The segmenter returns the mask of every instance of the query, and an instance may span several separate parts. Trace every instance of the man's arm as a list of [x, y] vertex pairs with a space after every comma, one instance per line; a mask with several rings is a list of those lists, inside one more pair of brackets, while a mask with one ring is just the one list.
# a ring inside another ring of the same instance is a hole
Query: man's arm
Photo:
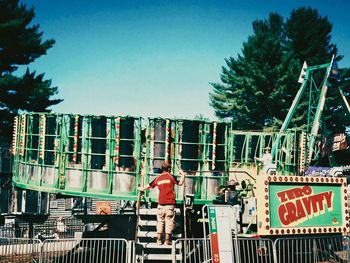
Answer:
[[142, 192], [150, 189], [151, 188], [150, 185], [147, 185], [143, 187], [139, 186], [138, 189], [138, 190]]
[[178, 185], [181, 186], [184, 184], [185, 179], [185, 175], [183, 171], [181, 170], [179, 170], [179, 175], [181, 176], [179, 181]]
[[256, 157], [254, 157], [255, 160], [259, 162], [262, 162], [263, 161], [262, 158]]

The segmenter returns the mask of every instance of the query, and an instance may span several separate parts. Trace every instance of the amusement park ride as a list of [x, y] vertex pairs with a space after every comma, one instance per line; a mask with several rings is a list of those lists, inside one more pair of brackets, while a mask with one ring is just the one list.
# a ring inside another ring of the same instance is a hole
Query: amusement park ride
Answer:
[[[152, 181], [161, 171], [161, 164], [165, 159], [172, 162], [172, 174], [177, 178], [179, 169], [186, 173], [185, 186], [175, 188], [178, 207], [193, 215], [200, 214], [203, 206], [217, 202], [227, 203], [227, 186], [234, 181], [235, 191], [239, 197], [232, 205], [239, 206], [239, 215], [232, 219], [239, 223], [239, 234], [255, 233], [261, 236], [328, 234], [347, 234], [349, 230], [349, 217], [346, 172], [348, 166], [339, 166], [329, 150], [329, 167], [317, 167], [317, 161], [322, 154], [320, 147], [325, 138], [319, 131], [324, 122], [322, 118], [328, 89], [338, 89], [341, 100], [350, 114], [350, 107], [342, 91], [337, 85], [339, 76], [336, 62], [332, 59], [330, 63], [314, 66], [304, 65], [299, 80], [301, 86], [279, 131], [274, 132], [233, 130], [229, 122], [179, 119], [143, 118], [126, 116], [103, 116], [47, 113], [24, 113], [15, 118], [12, 150], [13, 156], [13, 185], [22, 191], [37, 191], [41, 193], [39, 200], [48, 203], [48, 193], [64, 196], [72, 196], [87, 199], [103, 199], [105, 204], [114, 200], [138, 201], [137, 185], [145, 185]], [[302, 99], [308, 99], [308, 114], [307, 123], [301, 128], [288, 128]], [[197, 219], [202, 216], [184, 216], [186, 230], [185, 236], [195, 236], [199, 233], [193, 233]], [[157, 201], [157, 191], [151, 191], [143, 196], [142, 200], [145, 207], [151, 208]], [[345, 134], [334, 136], [333, 150], [346, 150]], [[263, 158], [267, 148], [271, 149], [269, 163], [264, 162], [263, 166], [258, 160]], [[15, 214], [26, 210], [19, 205], [11, 205], [10, 213]], [[187, 197], [192, 202], [189, 209], [182, 204]], [[48, 213], [48, 206], [35, 213], [42, 214]], [[321, 82], [317, 84], [320, 74], [325, 74]], [[107, 209], [106, 214], [115, 213]], [[223, 196], [219, 197], [220, 189]]]

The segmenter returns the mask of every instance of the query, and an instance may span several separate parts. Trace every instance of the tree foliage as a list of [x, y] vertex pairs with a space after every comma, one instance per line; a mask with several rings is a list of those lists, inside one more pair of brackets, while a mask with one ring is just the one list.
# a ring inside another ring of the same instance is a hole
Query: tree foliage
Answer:
[[[253, 21], [253, 34], [243, 43], [242, 54], [238, 54], [236, 58], [231, 57], [225, 60], [226, 65], [222, 67], [221, 83], [211, 83], [213, 91], [210, 95], [211, 106], [215, 109], [215, 114], [220, 118], [226, 118], [232, 120], [233, 126], [237, 129], [260, 129], [273, 126], [279, 127], [284, 119], [300, 86], [297, 81], [304, 60], [310, 65], [329, 63], [334, 53], [337, 61], [341, 60], [342, 56], [337, 55], [337, 46], [331, 42], [331, 36], [332, 26], [327, 17], [320, 16], [316, 10], [311, 8], [299, 8], [292, 11], [286, 22], [278, 13], [271, 13], [267, 19]], [[307, 108], [307, 101], [302, 101], [292, 124], [299, 126], [306, 122]], [[333, 114], [337, 113], [344, 114], [344, 107], [336, 107], [335, 98], [327, 107], [328, 113]], [[344, 119], [331, 119], [331, 125], [339, 130], [344, 130]], [[348, 75], [349, 70], [344, 70], [344, 75]], [[341, 100], [337, 97], [338, 105]], [[330, 92], [331, 97], [335, 96]]]
[[50, 111], [46, 108], [63, 101], [59, 99], [50, 99], [50, 97], [57, 94], [57, 87], [51, 87], [51, 80], [44, 80], [44, 74], [36, 75], [35, 71], [31, 72], [28, 67], [22, 76], [18, 76], [17, 71], [20, 66], [28, 65], [41, 56], [46, 54], [47, 50], [52, 47], [55, 42], [53, 39], [46, 40], [42, 40], [42, 32], [39, 31], [39, 25], [36, 24], [32, 25], [32, 21], [35, 16], [34, 8], [27, 9], [26, 5], [21, 3], [17, 0], [0, 0], [0, 139], [8, 141], [11, 136], [13, 118], [19, 111]]

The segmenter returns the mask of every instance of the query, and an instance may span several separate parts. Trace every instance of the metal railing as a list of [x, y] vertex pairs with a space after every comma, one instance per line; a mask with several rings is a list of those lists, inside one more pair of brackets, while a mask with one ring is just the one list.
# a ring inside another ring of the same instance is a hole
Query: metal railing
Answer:
[[[261, 263], [274, 263], [274, 245], [272, 240], [259, 238], [238, 238], [233, 240], [233, 245], [232, 249], [234, 255], [231, 262], [252, 263], [258, 262]], [[172, 249], [173, 263], [179, 262], [190, 263], [212, 262], [211, 249], [211, 244], [210, 239], [198, 238], [196, 239], [178, 239], [173, 245]]]
[[292, 238], [281, 238], [276, 240], [274, 244], [275, 248], [275, 253], [277, 262], [296, 263], [332, 262], [350, 262], [349, 237], [335, 236], [337, 237], [327, 236], [323, 237], [314, 237]]
[[[175, 241], [172, 247], [172, 263], [181, 262], [192, 263], [211, 262], [210, 247], [210, 240], [202, 238], [192, 238], [188, 239], [179, 239]], [[207, 242], [207, 245], [204, 243]]]
[[13, 262], [39, 262], [41, 253], [41, 241], [36, 239], [30, 239], [8, 238], [0, 238], [0, 262], [12, 263]]
[[[253, 263], [257, 262], [262, 263], [274, 263], [274, 255], [273, 251], [274, 245], [271, 239], [257, 238], [238, 238], [233, 240], [233, 244], [235, 253], [236, 253], [234, 262], [246, 263]], [[234, 247], [237, 246], [237, 249]]]
[[143, 247], [135, 242], [122, 239], [48, 239], [43, 242], [37, 239], [5, 238], [0, 238], [0, 262], [12, 263], [23, 262], [34, 262], [49, 263], [53, 262], [68, 263], [127, 263], [142, 262], [143, 254]]
[[33, 236], [36, 237], [41, 237], [38, 239], [45, 239], [45, 237], [49, 237], [54, 235], [58, 238], [66, 238], [64, 239], [71, 238], [79, 238], [81, 237], [84, 230], [84, 225], [82, 221], [77, 219], [71, 218], [66, 218], [64, 219], [58, 219], [56, 220], [52, 219], [45, 221], [45, 223], [38, 224], [34, 224], [33, 228], [34, 232]]
[[43, 240], [55, 237], [58, 238], [81, 238], [84, 230], [84, 225], [82, 221], [78, 219], [73, 218], [57, 219], [59, 218], [53, 219], [54, 218], [47, 220], [43, 223], [34, 223], [30, 234], [29, 231], [29, 223], [18, 220], [14, 223], [6, 223], [0, 227], [0, 238], [29, 238], [30, 235], [37, 239]]
[[133, 263], [131, 254], [132, 250], [132, 243], [130, 243], [124, 239], [62, 239], [58, 240], [46, 240], [43, 242], [41, 262], [56, 262], [69, 263], [71, 262], [80, 263]]
[[[275, 240], [263, 238], [237, 238], [233, 237], [232, 247], [233, 255], [232, 262], [236, 263], [309, 263], [332, 262], [350, 262], [350, 238], [339, 236], [318, 236], [314, 237], [279, 238]], [[197, 239], [179, 239], [173, 244], [172, 253], [173, 263], [181, 262], [186, 263], [213, 262], [211, 252], [211, 243], [210, 239], [199, 238]]]
[[16, 238], [15, 229], [14, 227], [6, 225], [2, 226], [0, 226], [0, 237], [3, 238]]
[[[121, 239], [49, 239], [42, 242], [37, 239], [7, 238], [0, 238], [0, 262], [12, 263], [19, 262], [30, 262], [93, 263], [130, 263], [143, 262], [143, 246], [134, 242]], [[280, 238], [275, 240], [260, 238], [233, 238], [233, 245], [232, 249], [233, 253], [232, 262], [237, 263], [292, 263], [350, 262], [350, 254], [349, 247], [350, 241], [349, 237], [335, 236], [316, 236], [314, 237]], [[172, 263], [184, 262], [185, 263], [198, 263], [213, 262], [211, 252], [211, 244], [210, 239], [200, 238], [192, 238], [188, 239], [179, 239], [174, 242], [171, 250], [172, 258]]]

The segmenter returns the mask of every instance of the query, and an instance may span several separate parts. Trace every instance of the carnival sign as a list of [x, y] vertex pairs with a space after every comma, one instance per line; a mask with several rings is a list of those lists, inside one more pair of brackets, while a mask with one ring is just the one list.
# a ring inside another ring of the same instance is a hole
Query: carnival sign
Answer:
[[348, 233], [348, 205], [346, 185], [346, 178], [340, 178], [295, 176], [267, 176], [258, 180], [258, 187], [262, 187], [262, 196], [258, 197], [258, 222], [259, 234], [266, 235], [305, 234], [328, 233]]

